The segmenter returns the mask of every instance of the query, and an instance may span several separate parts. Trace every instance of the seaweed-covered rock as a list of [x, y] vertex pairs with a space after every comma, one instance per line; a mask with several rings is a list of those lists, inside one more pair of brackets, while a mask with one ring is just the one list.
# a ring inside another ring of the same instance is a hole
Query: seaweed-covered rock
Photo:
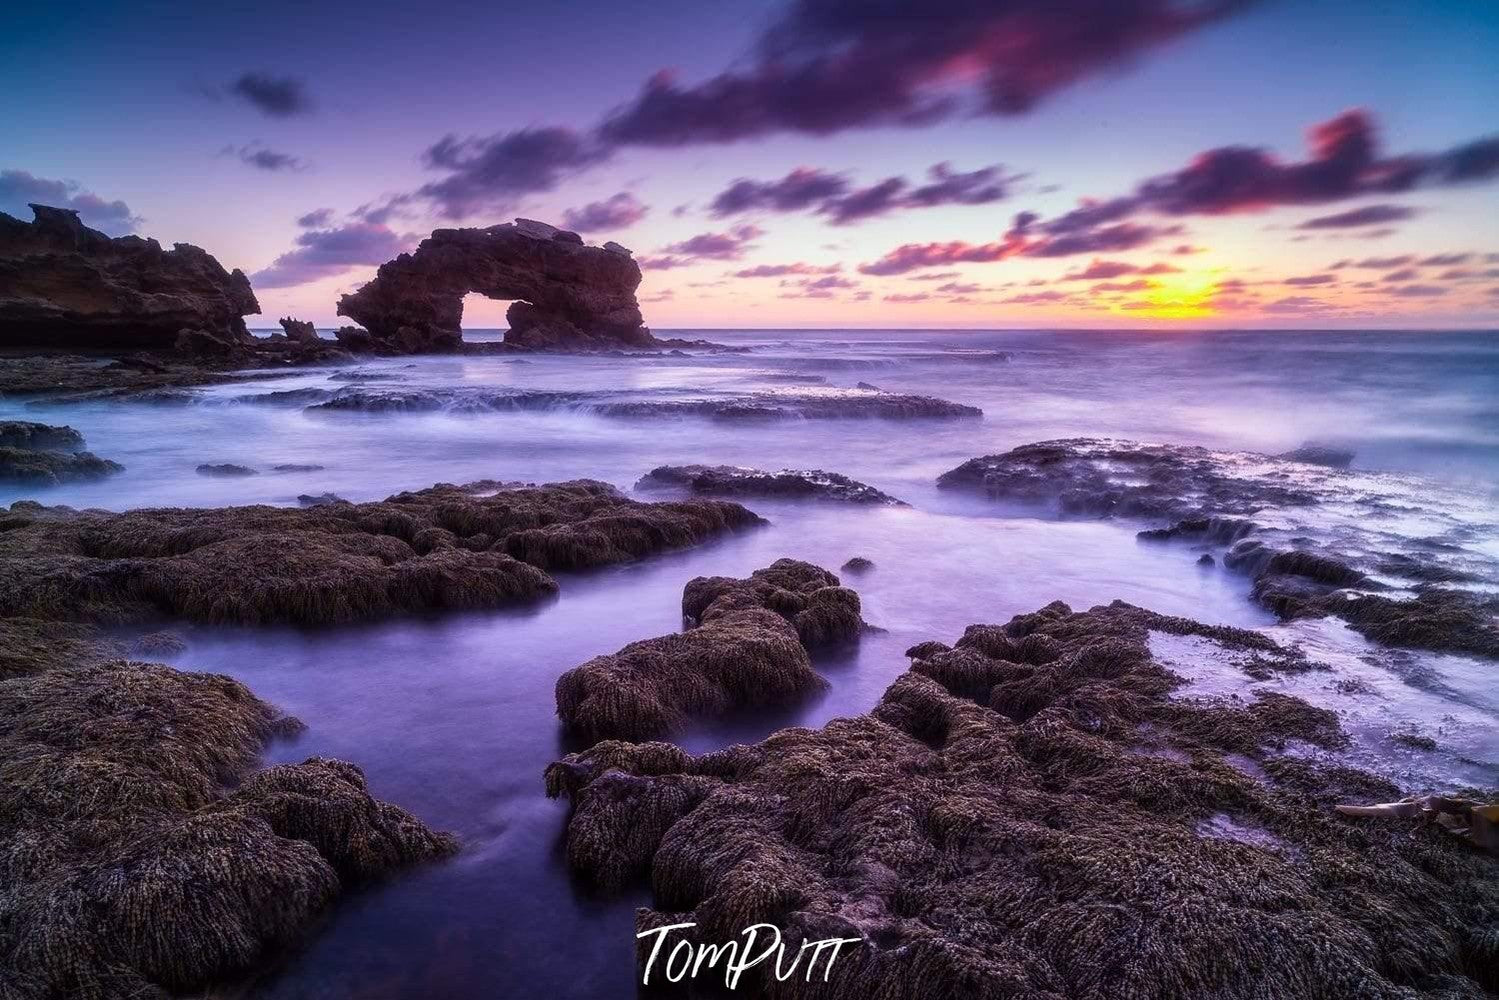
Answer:
[[339, 894], [403, 866], [452, 854], [457, 844], [402, 810], [371, 798], [359, 769], [343, 761], [316, 759], [251, 774], [266, 740], [297, 727], [231, 678], [105, 658], [99, 652], [79, 662], [0, 676], [0, 874], [0, 994], [27, 1000], [61, 997], [158, 997], [193, 992], [247, 969], [272, 949], [297, 941]]
[[0, 479], [39, 485], [54, 485], [67, 481], [99, 479], [124, 471], [122, 465], [82, 450], [83, 438], [75, 429], [25, 421], [0, 421]]
[[783, 558], [743, 579], [724, 577], [699, 577], [690, 581], [684, 589], [682, 609], [685, 620], [705, 624], [742, 608], [762, 608], [776, 612], [793, 625], [803, 644], [813, 646], [857, 640], [864, 626], [858, 593], [842, 586], [838, 577], [829, 571], [803, 561]]
[[[548, 792], [572, 801], [566, 844], [569, 864], [605, 890], [648, 876], [655, 900], [637, 919], [641, 929], [692, 921], [686, 935], [706, 944], [730, 941], [756, 921], [783, 928], [791, 955], [802, 940], [859, 937], [824, 977], [778, 979], [758, 968], [741, 984], [757, 996], [811, 998], [1062, 997], [1217, 998], [1480, 996], [1499, 987], [1499, 944], [1492, 933], [1499, 864], [1436, 828], [1397, 828], [1333, 813], [1334, 802], [1397, 799], [1399, 790], [1372, 776], [1272, 750], [1292, 740], [1337, 747], [1345, 739], [1333, 714], [1280, 694], [1251, 701], [1188, 701], [1171, 697], [1180, 680], [1151, 658], [1149, 632], [1164, 629], [1259, 654], [1275, 645], [1262, 635], [1160, 616], [1119, 603], [1078, 614], [1059, 602], [1000, 626], [975, 626], [954, 648], [917, 659], [872, 712], [695, 757], [667, 744], [603, 742], [547, 769]], [[1259, 778], [1235, 766], [1229, 757], [1254, 760]]]
[[680, 466], [664, 465], [651, 470], [636, 483], [636, 490], [677, 489], [708, 496], [803, 498], [862, 504], [905, 505], [905, 503], [873, 487], [840, 474], [818, 470], [783, 470], [771, 472], [737, 466], [692, 464]]
[[743, 580], [699, 577], [684, 588], [683, 611], [691, 626], [681, 633], [631, 643], [615, 653], [597, 657], [563, 674], [556, 686], [557, 713], [570, 732], [591, 739], [646, 739], [680, 729], [690, 718], [718, 716], [732, 709], [783, 704], [827, 686], [812, 667], [806, 646], [858, 637], [859, 597], [826, 571], [805, 562], [783, 559]]
[[0, 447], [28, 450], [63, 451], [78, 451], [83, 448], [84, 438], [77, 430], [69, 426], [56, 426], [27, 421], [0, 420]]
[[75, 211], [33, 204], [34, 221], [27, 223], [0, 212], [0, 346], [78, 349], [154, 349], [174, 353], [183, 330], [201, 331], [207, 337], [228, 343], [242, 343], [251, 340], [242, 316], [260, 312], [247, 278], [240, 270], [226, 271], [212, 255], [197, 247], [182, 243], [165, 252], [155, 240], [132, 236], [113, 238], [83, 225]]
[[339, 301], [336, 312], [362, 325], [365, 330], [338, 330], [339, 340], [354, 349], [386, 354], [455, 351], [462, 345], [461, 324], [464, 294], [477, 291], [492, 298], [518, 300], [508, 307], [506, 345], [533, 349], [562, 350], [655, 346], [655, 340], [644, 325], [635, 292], [641, 280], [640, 268], [625, 248], [587, 247], [577, 235], [526, 219], [486, 228], [437, 229], [414, 250], [380, 266], [375, 278]]
[[[1335, 614], [1374, 641], [1389, 645], [1499, 657], [1498, 603], [1481, 585], [1499, 584], [1499, 560], [1465, 519], [1452, 517], [1450, 537], [1413, 542], [1384, 526], [1435, 499], [1441, 509], [1466, 510], [1474, 501], [1459, 490], [1416, 478], [1350, 472], [1324, 455], [1303, 452], [1279, 456], [1105, 440], [1075, 439], [1027, 445], [1002, 454], [972, 460], [940, 477], [943, 487], [979, 491], [999, 501], [1048, 505], [1062, 515], [1164, 519], [1167, 524], [1138, 531], [1140, 541], [1193, 545], [1199, 565], [1213, 565], [1215, 556], [1200, 549], [1220, 547], [1223, 566], [1253, 578], [1253, 599], [1283, 619]], [[1401, 588], [1415, 593], [1415, 598], [1394, 593]]]
[[972, 459], [938, 477], [938, 487], [975, 491], [997, 500], [1052, 507], [1062, 514], [1089, 517], [1109, 516], [1195, 518], [1210, 514], [1220, 517], [1245, 517], [1266, 506], [1312, 505], [1317, 494], [1281, 478], [1245, 476], [1228, 461], [1246, 456], [1194, 447], [1143, 444], [1127, 441], [1088, 439], [1068, 439], [1024, 445], [1004, 453]]
[[0, 479], [50, 486], [69, 481], [103, 479], [123, 471], [123, 466], [113, 461], [101, 458], [89, 452], [71, 453], [0, 447]]
[[251, 624], [348, 622], [424, 610], [488, 608], [544, 598], [558, 589], [548, 570], [575, 570], [625, 562], [764, 522], [734, 502], [707, 500], [649, 504], [628, 499], [606, 484], [582, 481], [541, 487], [505, 489], [483, 496], [450, 483], [362, 504], [335, 503], [303, 509], [254, 506], [207, 509], [146, 509], [120, 513], [45, 507], [24, 500], [14, 503], [0, 525], [0, 615], [111, 621], [139, 620], [162, 614], [206, 622]]

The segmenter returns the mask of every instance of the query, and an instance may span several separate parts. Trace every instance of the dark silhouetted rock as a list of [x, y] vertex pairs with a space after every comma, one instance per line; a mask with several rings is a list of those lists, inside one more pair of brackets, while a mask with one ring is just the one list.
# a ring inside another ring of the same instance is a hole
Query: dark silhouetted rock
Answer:
[[787, 498], [803, 498], [863, 504], [905, 505], [903, 502], [877, 489], [839, 474], [815, 470], [782, 470], [774, 472], [731, 466], [686, 465], [682, 466], [661, 466], [649, 472], [636, 483], [636, 489], [682, 489], [698, 495]]
[[875, 565], [873, 561], [865, 557], [859, 556], [855, 556], [846, 561], [840, 568], [844, 571], [858, 573], [866, 572], [874, 568]]
[[319, 471], [323, 471], [325, 466], [318, 464], [288, 463], [277, 464], [272, 466], [272, 471], [282, 473], [299, 473]]
[[82, 450], [83, 438], [75, 429], [25, 421], [0, 421], [0, 481], [22, 482], [31, 485], [54, 485], [69, 481], [99, 479], [124, 471], [122, 465]]
[[690, 719], [721, 715], [732, 709], [781, 705], [827, 686], [812, 667], [806, 646], [857, 638], [861, 626], [858, 596], [826, 571], [805, 562], [783, 559], [743, 580], [718, 577], [692, 579], [683, 591], [683, 613], [692, 625], [683, 632], [632, 643], [615, 653], [597, 657], [561, 675], [556, 686], [557, 712], [569, 732], [591, 739], [646, 739], [680, 729]]
[[319, 340], [315, 327], [311, 322], [302, 321], [289, 317], [284, 317], [278, 321], [288, 339], [304, 343], [313, 343]]
[[1216, 561], [1213, 555], [1204, 552], [1197, 560], [1197, 565], [1206, 568], [1216, 566]]
[[253, 476], [258, 474], [257, 470], [246, 466], [233, 463], [225, 463], [213, 464], [205, 463], [197, 466], [196, 471], [199, 475], [225, 478]]
[[54, 350], [144, 349], [175, 352], [185, 330], [195, 351], [202, 345], [240, 344], [251, 340], [242, 316], [260, 312], [247, 277], [240, 271], [227, 272], [211, 255], [197, 247], [180, 243], [167, 252], [154, 240], [133, 236], [111, 238], [82, 224], [74, 211], [32, 204], [35, 220], [29, 224], [0, 212], [0, 347], [42, 347]]
[[82, 449], [84, 442], [82, 435], [75, 429], [69, 426], [56, 426], [27, 421], [0, 420], [0, 447], [30, 450], [57, 451], [77, 451]]
[[[1433, 823], [1401, 825], [1335, 815], [1334, 802], [1398, 800], [1401, 790], [1372, 774], [1273, 749], [1301, 741], [1336, 750], [1347, 742], [1335, 714], [1277, 692], [1248, 699], [1170, 698], [1183, 681], [1151, 656], [1149, 633], [1163, 629], [1248, 653], [1273, 654], [1277, 647], [1259, 633], [1218, 629], [1117, 604], [1077, 614], [1058, 602], [1003, 626], [977, 626], [975, 642], [915, 660], [871, 712], [695, 756], [671, 744], [602, 742], [547, 769], [548, 793], [571, 801], [565, 853], [573, 869], [605, 892], [646, 881], [653, 906], [637, 911], [637, 932], [674, 923], [694, 942], [722, 944], [761, 921], [781, 929], [788, 958], [806, 941], [853, 937], [828, 974], [777, 980], [769, 964], [750, 971], [737, 991], [772, 1000], [926, 1000], [930, 998], [1213, 998], [1483, 996], [1499, 981], [1499, 941], [1491, 934], [1499, 865]], [[1269, 778], [1262, 781], [1233, 764], [1245, 759]]]
[[349, 503], [350, 501], [336, 494], [329, 492], [316, 495], [304, 494], [299, 495], [297, 499], [300, 506], [305, 507], [315, 507], [330, 504]]
[[362, 325], [363, 333], [341, 328], [337, 337], [349, 350], [389, 354], [451, 352], [460, 349], [463, 296], [476, 291], [494, 299], [516, 299], [506, 314], [510, 327], [505, 340], [507, 347], [546, 350], [586, 350], [655, 346], [654, 339], [644, 325], [635, 295], [642, 273], [627, 249], [585, 246], [578, 235], [528, 220], [481, 229], [438, 229], [411, 252], [381, 266], [375, 279], [340, 299], [336, 311]]

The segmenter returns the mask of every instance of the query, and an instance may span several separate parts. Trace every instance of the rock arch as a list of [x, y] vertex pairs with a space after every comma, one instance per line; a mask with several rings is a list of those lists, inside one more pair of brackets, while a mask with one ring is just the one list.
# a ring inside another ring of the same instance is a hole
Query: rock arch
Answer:
[[515, 223], [484, 228], [438, 229], [414, 251], [381, 265], [374, 280], [340, 299], [336, 312], [363, 325], [363, 331], [345, 327], [339, 338], [354, 349], [407, 353], [459, 350], [462, 343], [461, 323], [463, 296], [474, 291], [495, 299], [515, 299], [507, 312], [506, 345], [539, 349], [599, 349], [653, 346], [656, 342], [644, 324], [635, 293], [642, 275], [629, 250], [612, 242], [599, 247], [585, 245], [579, 235], [539, 222], [519, 218]]

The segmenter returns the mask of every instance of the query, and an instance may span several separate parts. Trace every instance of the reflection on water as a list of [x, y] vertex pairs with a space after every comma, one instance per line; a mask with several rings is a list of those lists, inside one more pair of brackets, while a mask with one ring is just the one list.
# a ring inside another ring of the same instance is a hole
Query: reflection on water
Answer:
[[[698, 574], [742, 575], [785, 555], [836, 568], [854, 554], [872, 558], [877, 568], [848, 582], [863, 594], [866, 620], [887, 630], [819, 663], [831, 690], [791, 710], [706, 724], [681, 738], [697, 751], [869, 709], [907, 662], [901, 651], [920, 639], [954, 640], [970, 622], [999, 622], [1059, 598], [1081, 608], [1119, 598], [1166, 613], [1254, 627], [1302, 644], [1333, 669], [1258, 682], [1198, 651], [1161, 647], [1193, 681], [1184, 695], [1283, 689], [1340, 711], [1357, 741], [1351, 759], [1419, 786], [1476, 778], [1499, 781], [1491, 678], [1481, 661], [1379, 650], [1334, 622], [1278, 626], [1247, 599], [1247, 580], [1219, 569], [1200, 570], [1180, 547], [1138, 545], [1134, 525], [1008, 517], [984, 501], [935, 491], [935, 476], [971, 457], [1058, 435], [1113, 436], [1279, 452], [1313, 438], [1356, 450], [1356, 468], [1409, 470], [1446, 482], [1377, 525], [1388, 535], [1430, 534], [1433, 522], [1483, 509], [1499, 476], [1499, 342], [1480, 335], [1227, 334], [1197, 337], [1096, 334], [725, 333], [687, 333], [755, 347], [753, 353], [667, 358], [575, 357], [397, 359], [359, 365], [370, 381], [352, 383], [330, 368], [197, 391], [195, 403], [167, 407], [108, 401], [38, 407], [0, 399], [0, 416], [73, 424], [95, 452], [128, 467], [120, 477], [29, 494], [13, 488], [1, 498], [111, 507], [293, 502], [300, 492], [368, 499], [441, 481], [602, 479], [626, 487], [659, 463], [703, 462], [829, 468], [908, 500], [912, 509], [853, 509], [752, 501], [771, 526], [703, 548], [563, 580], [561, 597], [543, 607], [314, 631], [190, 629], [180, 666], [232, 673], [310, 726], [300, 739], [272, 747], [272, 762], [329, 754], [359, 762], [376, 793], [465, 838], [463, 856], [355, 897], [285, 967], [249, 988], [263, 997], [612, 997], [632, 995], [633, 908], [643, 897], [599, 901], [571, 884], [559, 854], [563, 808], [541, 796], [541, 769], [562, 752], [552, 702], [556, 676], [587, 658], [678, 627], [682, 584]], [[259, 404], [233, 401], [244, 394], [356, 385], [606, 392], [629, 396], [851, 387], [860, 382], [982, 407], [982, 421], [794, 420], [745, 424], [701, 419], [636, 420], [600, 416], [573, 408], [481, 415], [316, 413], [294, 398]], [[244, 463], [262, 474], [230, 480], [196, 475], [198, 463]], [[1437, 752], [1392, 745], [1387, 734], [1414, 727], [1437, 740]], [[273, 464], [322, 464], [320, 472], [271, 473]]]

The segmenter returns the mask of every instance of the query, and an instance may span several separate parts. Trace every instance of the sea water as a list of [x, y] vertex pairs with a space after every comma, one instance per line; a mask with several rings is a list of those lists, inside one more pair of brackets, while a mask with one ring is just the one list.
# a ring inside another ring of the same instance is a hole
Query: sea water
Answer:
[[[1384, 650], [1333, 621], [1280, 624], [1249, 600], [1249, 580], [1226, 570], [1201, 570], [1181, 548], [1137, 543], [1138, 522], [1056, 520], [935, 489], [935, 477], [969, 458], [1052, 437], [1099, 436], [1278, 453], [1312, 440], [1354, 451], [1354, 469], [1404, 493], [1410, 514], [1384, 531], [1426, 533], [1429, 519], [1460, 519], [1474, 549], [1499, 557], [1499, 336], [1471, 333], [1110, 333], [675, 330], [749, 351], [657, 356], [474, 356], [375, 360], [348, 367], [251, 374], [165, 402], [0, 400], [0, 418], [73, 425], [93, 451], [127, 467], [106, 481], [0, 492], [0, 499], [110, 508], [296, 503], [300, 493], [368, 500], [438, 482], [604, 480], [627, 490], [653, 466], [697, 462], [839, 471], [909, 502], [900, 508], [747, 500], [771, 525], [694, 549], [586, 574], [560, 574], [561, 596], [540, 606], [311, 630], [183, 628], [190, 644], [175, 666], [229, 673], [309, 725], [302, 737], [270, 747], [267, 764], [329, 754], [359, 763], [374, 793], [463, 838], [461, 855], [344, 899], [316, 935], [263, 976], [225, 991], [263, 997], [613, 997], [633, 995], [634, 907], [649, 902], [645, 889], [601, 899], [570, 878], [561, 853], [565, 806], [543, 797], [541, 770], [569, 749], [553, 715], [555, 678], [588, 658], [680, 627], [681, 586], [697, 574], [743, 575], [786, 555], [836, 569], [855, 554], [874, 560], [873, 571], [844, 579], [862, 594], [865, 619], [886, 630], [816, 662], [831, 686], [824, 695], [778, 712], [745, 714], [693, 727], [679, 741], [698, 752], [869, 709], [908, 663], [901, 651], [921, 639], [955, 640], [970, 622], [1001, 622], [1059, 598], [1078, 608], [1118, 599], [1198, 620], [1254, 627], [1300, 646], [1330, 669], [1255, 682], [1205, 650], [1158, 636], [1157, 654], [1190, 680], [1182, 696], [1284, 690], [1338, 711], [1355, 740], [1346, 757], [1415, 789], [1499, 782], [1499, 708], [1491, 663], [1460, 656]], [[822, 395], [853, 399], [876, 392], [919, 393], [981, 408], [982, 418], [939, 420], [850, 419], [749, 421], [601, 415], [599, 402]], [[320, 410], [315, 401], [347, 390], [435, 391], [449, 401], [418, 413]], [[450, 402], [495, 397], [534, 399], [565, 392], [555, 403], [499, 412]], [[1405, 729], [1433, 736], [1438, 751], [1415, 751], [1387, 739]], [[230, 462], [259, 470], [241, 478], [204, 477], [197, 465]], [[272, 472], [277, 464], [322, 465], [317, 471]]]

